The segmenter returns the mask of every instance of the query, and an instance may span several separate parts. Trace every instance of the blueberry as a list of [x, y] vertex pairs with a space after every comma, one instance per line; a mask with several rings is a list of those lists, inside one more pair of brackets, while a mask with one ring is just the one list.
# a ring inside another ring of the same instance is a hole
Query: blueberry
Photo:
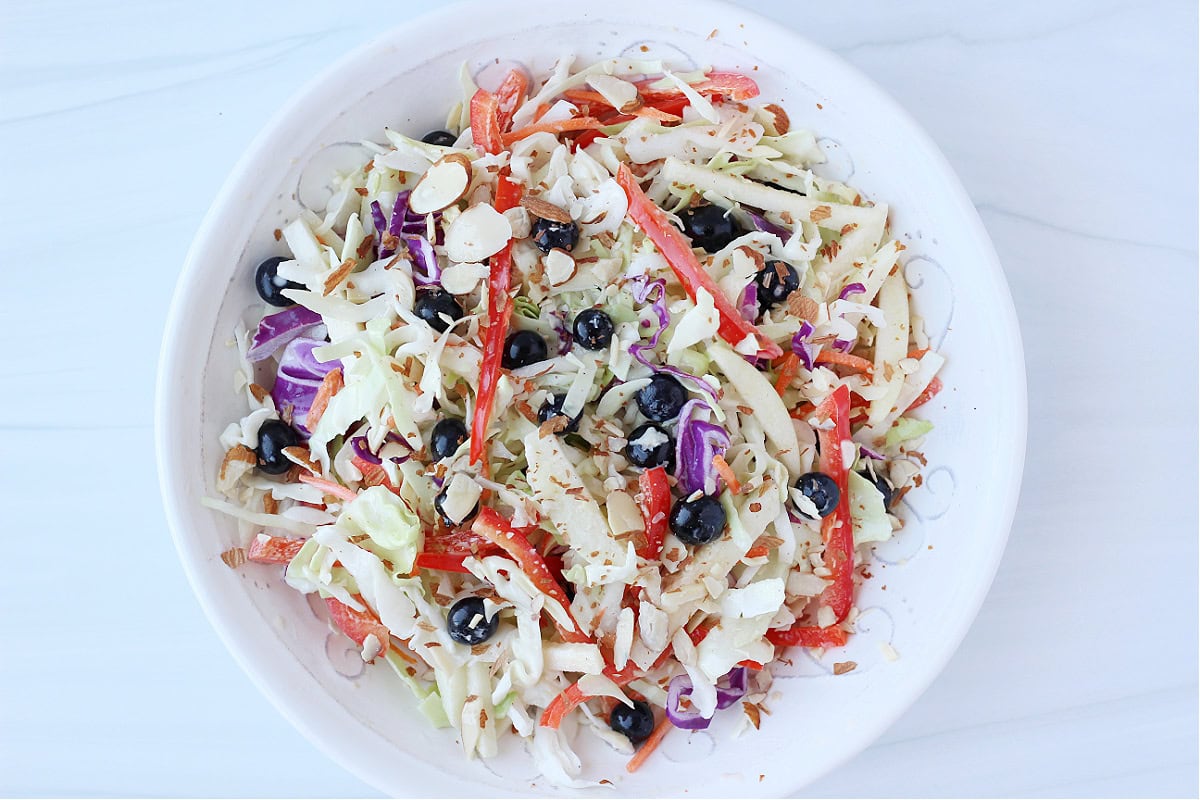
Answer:
[[610, 726], [615, 732], [625, 735], [634, 745], [639, 744], [650, 736], [655, 726], [653, 711], [646, 702], [634, 699], [632, 708], [621, 702], [616, 703], [611, 713], [609, 722]]
[[654, 423], [647, 423], [639, 426], [629, 435], [625, 453], [629, 461], [636, 466], [646, 468], [665, 465], [669, 471], [673, 471], [675, 446], [672, 438], [663, 427]]
[[435, 331], [444, 332], [451, 324], [442, 317], [448, 317], [451, 322], [462, 318], [464, 311], [452, 294], [442, 288], [425, 289], [419, 293], [414, 305], [414, 311], [417, 316], [428, 323]]
[[285, 448], [300, 445], [300, 436], [294, 428], [279, 420], [270, 420], [263, 423], [258, 432], [258, 445], [256, 449], [259, 470], [268, 474], [281, 474], [288, 471], [293, 463], [283, 452]]
[[433, 130], [422, 137], [421, 141], [428, 144], [448, 147], [452, 147], [457, 140], [456, 136], [448, 131], [444, 130]]
[[757, 287], [757, 294], [760, 311], [765, 311], [785, 301], [788, 296], [800, 287], [800, 279], [797, 270], [790, 265], [778, 260], [767, 261], [763, 269], [756, 274], [754, 281]]
[[447, 617], [447, 628], [450, 638], [459, 643], [470, 646], [481, 644], [493, 636], [498, 628], [498, 613], [488, 619], [485, 614], [484, 602], [482, 598], [471, 596], [457, 601], [451, 608]]
[[607, 348], [611, 342], [614, 332], [614, 327], [611, 317], [603, 311], [598, 309], [586, 309], [577, 315], [573, 324], [573, 330], [576, 341], [587, 350], [598, 351]]
[[672, 508], [669, 519], [669, 528], [683, 543], [691, 545], [702, 545], [714, 541], [723, 533], [726, 523], [726, 514], [724, 509], [716, 498], [711, 496], [703, 496], [695, 500], [680, 500]]
[[537, 334], [531, 331], [519, 331], [509, 335], [506, 339], [502, 356], [502, 366], [507, 369], [515, 369], [535, 363], [546, 360], [548, 356], [548, 349], [544, 340]]
[[582, 410], [573, 418], [566, 418], [562, 413], [562, 406], [565, 399], [565, 394], [557, 394], [543, 404], [537, 415], [539, 423], [544, 423], [556, 417], [562, 417], [568, 421], [566, 427], [556, 433], [561, 436], [570, 433], [577, 432], [582, 416]]
[[531, 232], [535, 245], [544, 253], [549, 253], [552, 249], [572, 250], [578, 240], [579, 234], [578, 226], [573, 222], [564, 223], [537, 217], [532, 223]]
[[[831, 477], [819, 472], [812, 472], [801, 475], [794, 486], [800, 490], [802, 494], [813, 502], [820, 517], [825, 517], [834, 512], [840, 499], [840, 492], [836, 482]], [[809, 515], [797, 508], [798, 512], [805, 518], [814, 519]]]
[[278, 307], [288, 307], [296, 303], [280, 293], [285, 289], [304, 289], [305, 287], [300, 284], [282, 279], [278, 276], [277, 271], [279, 264], [287, 260], [283, 257], [272, 257], [259, 264], [255, 272], [255, 287], [260, 297], [270, 305]]
[[431, 431], [429, 450], [435, 460], [441, 460], [452, 457], [468, 437], [468, 431], [465, 425], [461, 420], [454, 418], [446, 418], [439, 421]]
[[715, 205], [703, 204], [686, 209], [679, 213], [684, 232], [691, 240], [692, 245], [709, 252], [715, 252], [723, 248], [736, 238], [741, 232], [731, 217], [727, 215], [725, 210]]
[[687, 391], [677, 379], [669, 375], [659, 374], [652, 378], [650, 384], [640, 390], [636, 396], [637, 405], [644, 415], [651, 420], [661, 422], [676, 418], [687, 400]]
[[883, 497], [883, 502], [885, 509], [890, 509], [894, 496], [894, 488], [888, 479], [882, 473], [878, 466], [875, 471], [875, 476], [873, 479], [870, 472], [864, 470], [860, 472], [863, 477], [872, 482], [875, 487], [879, 490]]
[[454, 520], [449, 517], [443, 509], [447, 494], [447, 488], [443, 488], [435, 497], [434, 502], [434, 506], [441, 519], [447, 527], [454, 528], [460, 526], [464, 523], [474, 518], [479, 513], [479, 505], [478, 501], [462, 520]]

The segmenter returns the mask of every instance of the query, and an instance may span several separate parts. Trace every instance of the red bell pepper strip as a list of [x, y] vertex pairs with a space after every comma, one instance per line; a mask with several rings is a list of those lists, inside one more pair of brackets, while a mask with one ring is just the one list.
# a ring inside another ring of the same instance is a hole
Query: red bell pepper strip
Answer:
[[474, 144], [486, 153], [493, 154], [499, 153], [503, 148], [499, 119], [499, 104], [496, 97], [480, 88], [473, 96], [469, 105], [471, 127]]
[[[538, 723], [543, 727], [558, 728], [565, 717], [572, 710], [588, 700], [590, 696], [584, 694], [576, 682], [556, 696], [546, 708]], [[622, 687], [642, 676], [640, 670], [627, 669], [619, 673], [606, 669], [605, 674], [617, 685]]]
[[660, 465], [642, 472], [639, 478], [640, 499], [639, 503], [645, 526], [645, 544], [636, 550], [639, 556], [646, 559], [658, 559], [661, 555], [668, 528], [671, 498], [669, 485], [665, 468]]
[[[570, 616], [570, 602], [564, 589], [545, 560], [536, 550], [525, 535], [515, 528], [494, 509], [485, 507], [479, 513], [472, 525], [472, 530], [500, 548], [517, 563], [520, 568], [530, 579], [539, 591], [558, 602]], [[573, 628], [565, 628], [555, 623], [565, 642], [590, 642], [592, 637], [586, 636], [572, 618]]]
[[259, 534], [251, 541], [247, 551], [247, 559], [255, 563], [278, 564], [288, 564], [302, 548], [307, 540], [268, 536], [264, 534]]
[[[378, 653], [385, 653], [390, 647], [390, 631], [369, 610], [359, 611], [353, 609], [333, 597], [327, 597], [326, 603], [334, 624], [361, 648], [369, 635], [374, 635], [380, 644]], [[362, 604], [362, 597], [355, 597]]]
[[423, 552], [417, 554], [414, 564], [415, 568], [422, 569], [469, 574], [469, 570], [462, 564], [466, 558], [472, 557], [471, 553], [449, 553]]
[[910, 411], [923, 405], [939, 393], [943, 387], [943, 383], [936, 375], [921, 393], [907, 408], [904, 412]]
[[835, 625], [825, 628], [813, 626], [795, 626], [789, 629], [773, 629], [767, 631], [766, 638], [773, 644], [781, 646], [800, 646], [813, 648], [820, 647], [839, 647], [845, 645], [847, 638], [846, 632], [841, 628]]
[[514, 114], [524, 101], [529, 85], [528, 79], [524, 73], [515, 69], [510, 71], [498, 88], [496, 94], [498, 105], [498, 124], [500, 132], [509, 129]]
[[[693, 90], [704, 96], [720, 95], [734, 101], [744, 101], [758, 96], [759, 90], [757, 83], [749, 77], [738, 73], [713, 71], [707, 74], [704, 80], [690, 85]], [[674, 87], [656, 90], [648, 88], [654, 80], [638, 82], [639, 93], [647, 101], [657, 101], [685, 97], [681, 89]]]
[[[509, 294], [511, 282], [511, 259], [512, 241], [510, 240], [501, 251], [491, 256], [489, 270], [488, 325], [485, 336], [481, 369], [471, 434], [469, 457], [471, 463], [478, 463], [483, 457], [488, 425], [491, 417], [495, 392], [500, 373], [503, 348], [513, 308], [513, 301]], [[524, 187], [508, 178], [507, 170], [503, 170], [499, 177], [494, 205], [497, 211], [503, 212], [519, 205]]]
[[617, 174], [617, 181], [625, 191], [628, 201], [628, 216], [650, 239], [668, 262], [689, 296], [695, 301], [698, 290], [703, 289], [712, 297], [720, 319], [718, 333], [726, 341], [735, 346], [748, 336], [757, 338], [760, 357], [775, 358], [783, 354], [777, 344], [763, 336], [752, 322], [747, 321], [728, 299], [713, 279], [703, 268], [694, 254], [690, 241], [667, 220], [666, 214], [647, 197], [626, 164], [622, 163]]
[[821, 471], [835, 481], [839, 491], [839, 500], [834, 512], [825, 518], [822, 525], [823, 555], [824, 564], [830, 570], [832, 581], [820, 598], [836, 615], [836, 624], [826, 628], [796, 624], [793, 628], [767, 631], [767, 639], [773, 643], [786, 645], [797, 644], [810, 647], [839, 646], [845, 643], [845, 632], [835, 625], [846, 619], [853, 602], [853, 567], [854, 549], [852, 520], [850, 515], [847, 465], [843, 461], [842, 443], [850, 440], [850, 393], [847, 386], [841, 385], [813, 412], [820, 418], [831, 419], [834, 423], [832, 428], [820, 430]]

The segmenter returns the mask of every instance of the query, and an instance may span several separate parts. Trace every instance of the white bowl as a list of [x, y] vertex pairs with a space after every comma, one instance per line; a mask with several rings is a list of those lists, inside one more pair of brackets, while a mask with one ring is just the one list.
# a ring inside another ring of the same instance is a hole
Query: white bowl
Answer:
[[[192, 245], [172, 304], [161, 357], [156, 421], [159, 466], [164, 500], [181, 560], [202, 605], [228, 647], [265, 694], [307, 736], [361, 778], [394, 795], [563, 794], [539, 779], [530, 759], [519, 748], [487, 764], [465, 761], [452, 732], [431, 730], [386, 666], [364, 667], [349, 643], [329, 629], [301, 596], [284, 586], [279, 569], [252, 565], [231, 571], [218, 554], [240, 543], [232, 520], [199, 505], [201, 495], [214, 495], [221, 429], [244, 411], [230, 388], [235, 355], [228, 344], [235, 321], [253, 302], [252, 266], [280, 249], [271, 235], [305, 203], [319, 203], [332, 164], [362, 158], [351, 142], [380, 137], [385, 125], [419, 134], [442, 125], [448, 105], [457, 101], [459, 64], [495, 72], [518, 60], [540, 75], [565, 51], [586, 62], [649, 46], [649, 56], [748, 72], [759, 82], [764, 99], [782, 101], [795, 125], [815, 129], [830, 153], [829, 171], [891, 205], [893, 231], [909, 245], [907, 275], [931, 337], [948, 358], [942, 394], [925, 411], [938, 425], [928, 439], [925, 484], [905, 497], [906, 528], [876, 554], [880, 562], [857, 600], [864, 612], [851, 645], [820, 660], [794, 649], [760, 729], [734, 740], [723, 726], [691, 734], [675, 730], [640, 772], [625, 777], [621, 759], [600, 746], [585, 750], [592, 774], [614, 778], [620, 795], [783, 796], [860, 752], [911, 704], [947, 662], [978, 610], [1003, 551], [1018, 494], [1026, 432], [1025, 378], [1016, 318], [1003, 274], [973, 205], [935, 145], [889, 97], [833, 55], [766, 19], [717, 2], [657, 2], [651, 15], [643, 1], [610, 0], [588, 12], [557, 2], [456, 4], [413, 21], [360, 49], [316, 80], [283, 110], [250, 148], [224, 186]], [[834, 677], [833, 661], [857, 661], [855, 671]], [[900, 659], [885, 658], [885, 643]]]

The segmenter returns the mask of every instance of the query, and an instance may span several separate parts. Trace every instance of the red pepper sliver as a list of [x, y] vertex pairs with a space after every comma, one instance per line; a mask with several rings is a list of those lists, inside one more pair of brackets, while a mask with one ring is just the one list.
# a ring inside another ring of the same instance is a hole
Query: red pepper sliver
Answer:
[[825, 546], [824, 563], [830, 570], [833, 581], [822, 594], [822, 599], [835, 613], [838, 623], [846, 618], [853, 601], [853, 562], [854, 554], [852, 521], [850, 513], [847, 468], [843, 461], [841, 443], [850, 440], [849, 411], [850, 398], [848, 386], [840, 385], [817, 410], [818, 416], [831, 418], [834, 423], [832, 428], [819, 431], [821, 451], [821, 471], [835, 481], [839, 490], [839, 501], [835, 511], [824, 519], [822, 526], [822, 538]]
[[[390, 645], [391, 636], [387, 627], [382, 624], [370, 610], [359, 611], [350, 607], [333, 597], [327, 597], [326, 604], [335, 626], [361, 647], [369, 635], [374, 635], [380, 644], [379, 653], [386, 652]], [[361, 596], [354, 598], [365, 606]]]
[[500, 131], [507, 130], [511, 123], [513, 115], [523, 102], [527, 93], [529, 82], [527, 77], [523, 72], [514, 69], [510, 71], [498, 88], [496, 94], [498, 105], [498, 125]]
[[474, 144], [486, 153], [495, 154], [499, 153], [503, 148], [502, 139], [498, 116], [499, 112], [499, 104], [496, 97], [480, 88], [470, 100], [470, 122]]
[[760, 357], [773, 358], [782, 355], [782, 350], [777, 344], [763, 336], [751, 322], [747, 321], [728, 299], [710, 275], [705, 271], [693, 252], [690, 241], [667, 220], [665, 213], [645, 195], [627, 165], [622, 162], [617, 173], [617, 180], [625, 192], [629, 203], [628, 216], [651, 240], [669, 264], [689, 296], [694, 300], [699, 289], [704, 289], [712, 297], [720, 319], [718, 333], [727, 342], [735, 346], [748, 336], [753, 336], [758, 342]]
[[907, 407], [906, 412], [921, 406], [930, 400], [941, 391], [943, 387], [943, 383], [938, 377], [934, 377], [931, 381], [918, 397]]
[[[490, 258], [489, 271], [488, 326], [485, 334], [483, 355], [471, 434], [469, 457], [471, 463], [479, 462], [483, 457], [488, 425], [490, 421], [495, 392], [500, 373], [503, 347], [513, 308], [513, 301], [509, 294], [511, 282], [511, 254], [512, 244], [511, 239], [503, 249]], [[510, 179], [505, 169], [499, 177], [494, 205], [497, 211], [503, 212], [519, 205], [524, 187]]]
[[800, 646], [813, 648], [820, 647], [839, 647], [845, 645], [847, 638], [847, 634], [842, 628], [835, 626], [825, 628], [797, 625], [789, 629], [779, 629], [767, 630], [766, 639], [777, 646]]
[[[479, 513], [472, 525], [472, 530], [500, 548], [517, 563], [520, 568], [540, 591], [560, 604], [570, 617], [570, 602], [563, 587], [544, 559], [523, 533], [516, 529], [494, 509], [485, 507]], [[569, 630], [558, 625], [560, 634], [567, 642], [590, 642], [592, 638], [583, 633], [572, 619], [575, 627]]]
[[471, 557], [470, 553], [443, 553], [423, 552], [416, 555], [415, 566], [420, 569], [462, 573], [469, 574], [469, 570], [462, 564], [466, 558]]
[[306, 540], [269, 536], [265, 534], [259, 534], [252, 539], [247, 549], [247, 560], [257, 563], [278, 564], [286, 564], [290, 562], [303, 546]]
[[670, 489], [665, 468], [660, 466], [643, 471], [639, 477], [640, 506], [645, 526], [646, 543], [637, 551], [639, 556], [646, 559], [658, 559], [661, 555], [668, 528], [670, 505]]

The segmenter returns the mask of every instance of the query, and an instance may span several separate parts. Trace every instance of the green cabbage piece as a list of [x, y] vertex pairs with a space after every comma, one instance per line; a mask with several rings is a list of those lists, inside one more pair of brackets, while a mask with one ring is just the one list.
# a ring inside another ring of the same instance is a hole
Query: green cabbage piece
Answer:
[[336, 524], [346, 532], [347, 539], [362, 534], [370, 538], [359, 542], [359, 546], [392, 564], [393, 574], [406, 577], [412, 570], [416, 555], [423, 543], [423, 534], [419, 517], [398, 497], [385, 487], [375, 486], [361, 491], [356, 498], [346, 504]]
[[878, 542], [890, 539], [893, 531], [884, 503], [883, 495], [873, 483], [858, 472], [852, 471], [848, 473], [849, 502], [855, 547], [867, 542]]
[[888, 447], [892, 447], [904, 442], [920, 438], [932, 430], [934, 426], [930, 421], [911, 418], [901, 417], [896, 422], [891, 429], [887, 432], [885, 442]]

